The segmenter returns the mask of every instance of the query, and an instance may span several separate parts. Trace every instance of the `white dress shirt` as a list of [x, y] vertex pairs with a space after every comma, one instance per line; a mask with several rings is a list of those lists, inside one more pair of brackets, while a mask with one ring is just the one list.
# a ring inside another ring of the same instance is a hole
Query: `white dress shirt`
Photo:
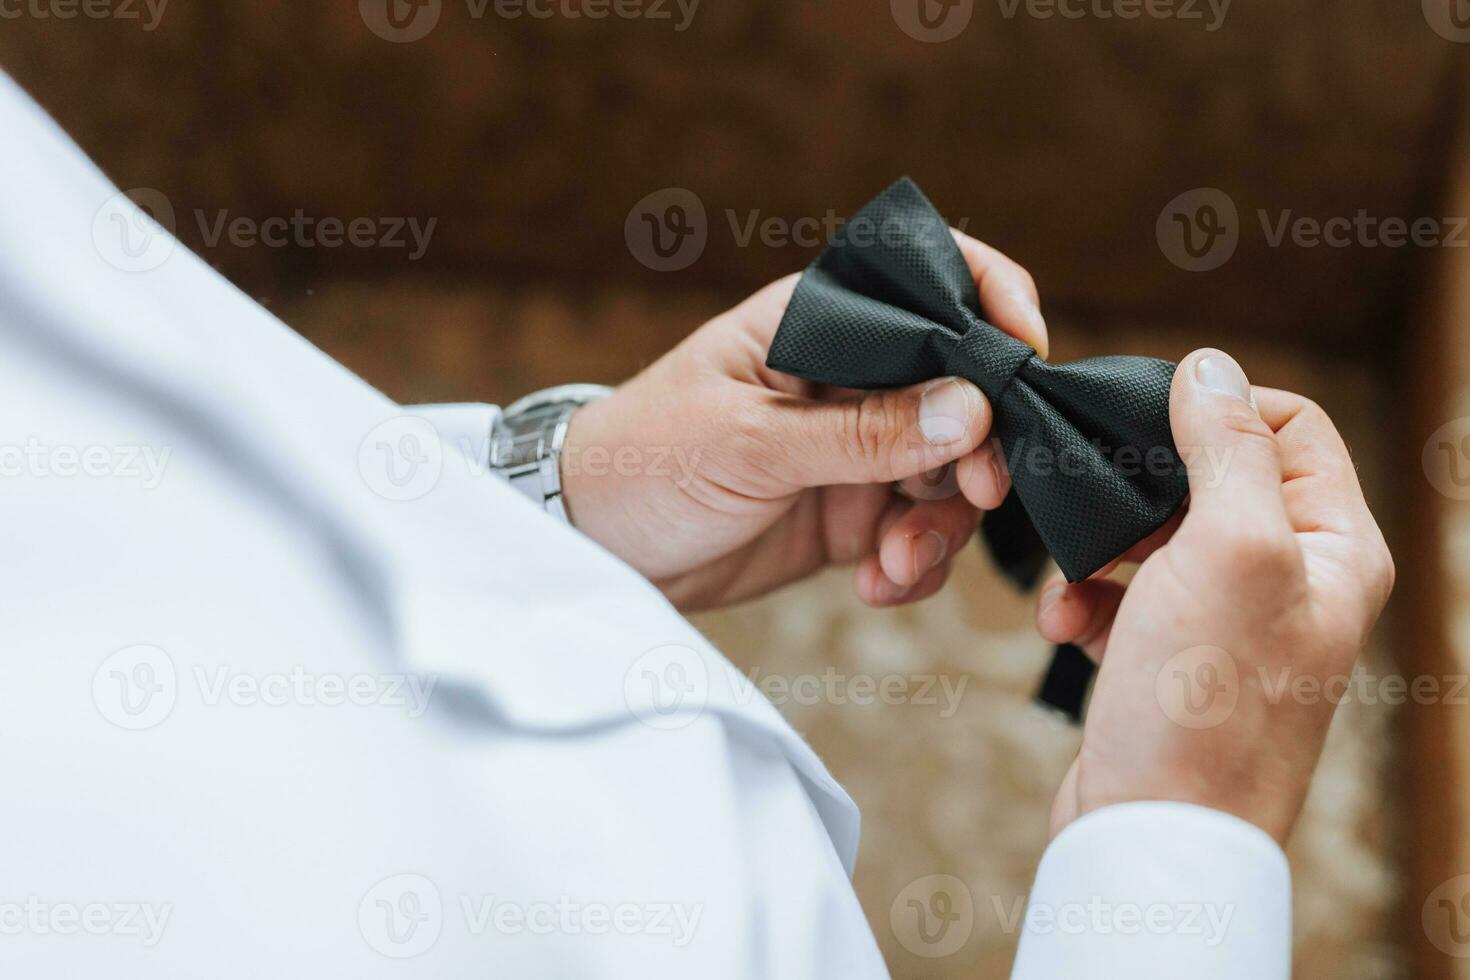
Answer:
[[[493, 406], [400, 407], [332, 361], [148, 222], [22, 92], [0, 75], [0, 617], [5, 641], [1, 690], [0, 976], [170, 977], [856, 978], [888, 975], [849, 880], [858, 850], [858, 814], [851, 800], [775, 709], [640, 576], [488, 475], [482, 462]], [[1015, 977], [1287, 977], [1289, 970], [1289, 875], [1282, 853], [1262, 832], [1218, 812], [1142, 803], [1098, 812], [1065, 830], [1044, 857], [1021, 934]]]

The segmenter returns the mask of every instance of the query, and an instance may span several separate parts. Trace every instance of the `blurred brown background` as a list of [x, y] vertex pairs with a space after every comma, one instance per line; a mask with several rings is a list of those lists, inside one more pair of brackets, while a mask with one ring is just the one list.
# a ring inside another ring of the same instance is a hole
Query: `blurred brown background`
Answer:
[[[308, 337], [400, 401], [506, 400], [551, 383], [625, 379], [721, 308], [815, 256], [814, 223], [849, 214], [899, 174], [912, 174], [950, 219], [1024, 263], [1039, 281], [1057, 360], [1110, 351], [1177, 357], [1204, 343], [1231, 349], [1256, 380], [1315, 396], [1341, 424], [1399, 561], [1401, 589], [1363, 664], [1370, 677], [1463, 677], [1470, 625], [1470, 399], [1470, 145], [1464, 134], [1470, 3], [1465, 0], [1138, 4], [1127, 0], [754, 0], [741, 4], [635, 0], [372, 0], [329, 4], [28, 0], [0, 6], [0, 64], [47, 107], [123, 188], [160, 192], [180, 238]], [[764, 676], [935, 676], [966, 685], [956, 703], [857, 706], [844, 698], [781, 705], [864, 807], [865, 833], [857, 885], [895, 977], [1004, 976], [1019, 936], [1007, 920], [1045, 843], [1048, 802], [1077, 745], [1077, 732], [1029, 704], [1047, 652], [1030, 630], [1029, 602], [999, 585], [976, 552], [942, 596], [899, 614], [862, 611], [840, 571], [757, 604], [700, 620], [735, 662]], [[1345, 704], [1294, 844], [1299, 978], [1470, 977], [1470, 861], [1465, 844], [1470, 706], [1450, 698], [1399, 707], [1369, 696]], [[902, 920], [906, 887], [934, 873], [958, 877], [974, 897], [969, 939], [938, 958]], [[372, 242], [328, 247], [320, 230], [276, 247], [228, 229], [297, 216], [370, 223]], [[668, 262], [653, 248], [644, 214], [694, 230]], [[796, 243], [744, 232], [771, 222], [804, 235]], [[1386, 219], [1430, 222], [1409, 242]], [[1314, 241], [1313, 224], [1336, 220], [1334, 238]]]

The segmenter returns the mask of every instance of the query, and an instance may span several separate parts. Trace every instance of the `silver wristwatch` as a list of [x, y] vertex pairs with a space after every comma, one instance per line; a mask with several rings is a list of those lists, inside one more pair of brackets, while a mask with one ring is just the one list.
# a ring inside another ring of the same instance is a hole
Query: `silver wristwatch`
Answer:
[[546, 389], [524, 397], [503, 410], [490, 430], [488, 462], [491, 472], [505, 479], [515, 488], [557, 518], [570, 523], [562, 492], [560, 462], [571, 415], [583, 405], [610, 395], [614, 389], [602, 385], [573, 384]]

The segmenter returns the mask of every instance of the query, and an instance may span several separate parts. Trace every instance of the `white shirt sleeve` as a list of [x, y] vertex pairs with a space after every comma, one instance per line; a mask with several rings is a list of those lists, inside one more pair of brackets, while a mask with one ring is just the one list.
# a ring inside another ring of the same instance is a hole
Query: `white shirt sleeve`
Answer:
[[1250, 823], [1217, 811], [1181, 803], [1143, 802], [1110, 807], [1088, 814], [1065, 829], [1048, 848], [1040, 865], [1024, 923], [1012, 980], [1091, 980], [1189, 977], [1193, 980], [1288, 980], [1291, 966], [1291, 896], [1289, 867], [1284, 854], [1272, 838]]

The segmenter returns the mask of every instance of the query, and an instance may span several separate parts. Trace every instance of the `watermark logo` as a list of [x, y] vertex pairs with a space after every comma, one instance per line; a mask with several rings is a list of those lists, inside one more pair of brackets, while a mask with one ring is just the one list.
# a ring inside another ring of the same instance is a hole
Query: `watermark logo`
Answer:
[[702, 0], [465, 0], [471, 19], [480, 20], [491, 10], [499, 19], [514, 20], [527, 17], [539, 20], [550, 20], [555, 18], [601, 20], [611, 17], [624, 20], [666, 21], [672, 23], [675, 33], [683, 33], [692, 25]]
[[821, 674], [808, 673], [791, 675], [764, 673], [758, 666], [731, 679], [736, 701], [742, 704], [750, 703], [758, 693], [764, 694], [771, 704], [778, 707], [793, 705], [808, 707], [821, 704], [837, 706], [882, 704], [889, 706], [907, 705], [938, 708], [938, 718], [947, 719], [958, 713], [970, 676], [962, 674], [958, 679], [943, 674], [844, 674], [829, 665]]
[[390, 876], [374, 885], [361, 900], [358, 910], [358, 923], [361, 934], [369, 946], [381, 955], [396, 959], [406, 959], [418, 956], [429, 950], [439, 939], [443, 926], [443, 905], [439, 890], [432, 881], [423, 875], [406, 873]]
[[1460, 501], [1470, 500], [1470, 415], [1451, 420], [1434, 431], [1425, 443], [1421, 457], [1423, 470], [1431, 486], [1445, 497]]
[[47, 444], [31, 436], [24, 444], [0, 444], [0, 478], [69, 479], [73, 478], [125, 480], [138, 483], [145, 491], [159, 487], [172, 453], [172, 447], [130, 444], [108, 445]]
[[442, 12], [443, 0], [359, 0], [359, 12], [366, 26], [379, 37], [392, 43], [409, 43], [423, 39], [438, 25]]
[[360, 216], [349, 218], [312, 216], [299, 207], [290, 217], [276, 216], [258, 219], [247, 216], [231, 216], [228, 210], [220, 209], [212, 216], [197, 208], [193, 214], [205, 247], [214, 248], [224, 241], [237, 248], [284, 248], [292, 246], [305, 249], [323, 248], [334, 249], [346, 246], [363, 249], [405, 250], [408, 262], [418, 261], [426, 254], [439, 219], [396, 216], [374, 217]]
[[1470, 43], [1470, 0], [1422, 0], [1422, 10], [1427, 23], [1438, 34], [1447, 40], [1457, 43]]
[[107, 902], [52, 902], [32, 894], [22, 901], [0, 901], [0, 936], [73, 936], [81, 934], [96, 936], [113, 936], [139, 940], [144, 949], [158, 946], [174, 909], [173, 903]]
[[162, 723], [171, 713], [177, 700], [178, 680], [174, 664], [166, 652], [157, 646], [140, 644], [116, 651], [104, 660], [93, 675], [92, 694], [94, 704], [102, 716], [119, 727], [129, 730], [145, 730]]
[[158, 268], [171, 256], [177, 244], [174, 234], [176, 228], [174, 208], [167, 196], [153, 188], [139, 187], [114, 194], [95, 212], [92, 230], [93, 243], [99, 255], [109, 264], [122, 271], [131, 273], [146, 272]]
[[1187, 191], [1175, 197], [1162, 210], [1156, 222], [1156, 240], [1165, 257], [1176, 266], [1190, 272], [1212, 271], [1225, 264], [1234, 254], [1239, 242], [1240, 222], [1237, 207], [1229, 195], [1217, 188], [1202, 187]]
[[1297, 673], [1288, 665], [1274, 671], [1263, 666], [1257, 669], [1258, 685], [1268, 704], [1275, 705], [1288, 701], [1295, 704], [1312, 705], [1327, 703], [1338, 706], [1350, 701], [1367, 705], [1401, 706], [1410, 703], [1421, 705], [1439, 704], [1470, 708], [1470, 675], [1460, 674], [1431, 675], [1375, 674], [1359, 667], [1350, 674], [1320, 675], [1308, 672]]
[[1233, 657], [1221, 647], [1201, 645], [1177, 653], [1164, 664], [1156, 677], [1155, 686], [1156, 699], [1168, 719], [1183, 727], [1198, 730], [1217, 727], [1231, 717], [1237, 705], [1240, 692], [1240, 681], [1238, 667]]
[[1470, 958], [1470, 873], [1449, 879], [1430, 892], [1421, 909], [1421, 924], [1427, 938], [1441, 953], [1454, 958]]
[[347, 674], [310, 672], [299, 664], [288, 671], [253, 674], [235, 671], [222, 664], [211, 671], [197, 665], [191, 671], [202, 703], [209, 708], [227, 704], [239, 707], [281, 707], [290, 705], [308, 707], [378, 707], [403, 709], [409, 719], [419, 718], [427, 711], [439, 678], [435, 675], [361, 673]]
[[443, 445], [437, 430], [429, 420], [413, 416], [400, 416], [379, 424], [365, 437], [359, 447], [358, 458], [359, 471], [368, 487], [384, 499], [401, 502], [419, 499], [433, 490], [442, 475], [444, 459]]
[[1235, 904], [1140, 902], [1113, 902], [1095, 894], [1086, 901], [1055, 904], [1039, 902], [1026, 906], [1024, 896], [1015, 896], [1008, 907], [1001, 896], [992, 896], [992, 907], [1003, 932], [1010, 935], [1021, 929], [1035, 935], [1172, 935], [1196, 938], [1209, 948], [1216, 948], [1224, 942], [1236, 910]]
[[[503, 20], [512, 21], [528, 18], [535, 20], [605, 20], [610, 18], [672, 23], [675, 33], [682, 33], [691, 28], [702, 0], [465, 0], [466, 15], [473, 21], [480, 21], [490, 16]], [[379, 37], [394, 43], [410, 43], [424, 38], [438, 25], [443, 9], [443, 0], [359, 0], [359, 10], [364, 23]]]
[[475, 937], [487, 934], [543, 936], [553, 934], [598, 936], [613, 933], [626, 936], [641, 935], [665, 939], [675, 948], [684, 948], [693, 941], [704, 910], [702, 903], [583, 901], [564, 894], [553, 900], [519, 901], [500, 899], [492, 895], [461, 895], [459, 901], [467, 932]]
[[1073, 21], [1091, 19], [1102, 21], [1115, 20], [1137, 20], [1145, 17], [1158, 20], [1176, 20], [1182, 23], [1200, 23], [1208, 34], [1217, 31], [1224, 25], [1232, 0], [997, 0], [1003, 17], [1010, 21], [1023, 11], [1029, 18], [1040, 20], [1060, 19]]
[[890, 0], [891, 12], [895, 23], [910, 37], [918, 41], [928, 43], [943, 43], [958, 37], [968, 26], [974, 14], [974, 0]]
[[691, 648], [676, 643], [652, 649], [636, 659], [624, 676], [624, 700], [632, 714], [645, 724], [664, 731], [686, 727], [702, 713], [708, 702], [710, 681], [707, 668], [702, 658]]
[[[1262, 244], [1268, 248], [1331, 249], [1470, 248], [1470, 218], [1463, 216], [1421, 216], [1412, 218], [1376, 215], [1361, 207], [1355, 213], [1322, 217], [1297, 213], [1294, 209], [1256, 208], [1254, 212]], [[1226, 193], [1216, 188], [1197, 188], [1176, 197], [1160, 214], [1155, 228], [1160, 249], [1173, 264], [1187, 271], [1202, 272], [1218, 268], [1232, 257], [1245, 230], [1235, 201]]]
[[693, 192], [684, 188], [670, 187], [649, 194], [633, 206], [625, 221], [625, 242], [634, 258], [649, 269], [660, 272], [680, 271], [694, 264], [702, 255], [708, 242], [709, 233], [707, 215], [702, 200]]
[[70, 20], [80, 17], [92, 20], [138, 21], [145, 33], [154, 31], [159, 27], [170, 0], [0, 0], [0, 20], [14, 20], [24, 18], [40, 20]]
[[895, 937], [905, 949], [917, 956], [925, 958], [939, 958], [951, 955], [967, 944], [974, 927], [975, 919], [973, 897], [968, 887], [961, 879], [945, 874], [933, 874], [918, 879], [906, 886], [893, 901], [890, 908], [890, 926]]

